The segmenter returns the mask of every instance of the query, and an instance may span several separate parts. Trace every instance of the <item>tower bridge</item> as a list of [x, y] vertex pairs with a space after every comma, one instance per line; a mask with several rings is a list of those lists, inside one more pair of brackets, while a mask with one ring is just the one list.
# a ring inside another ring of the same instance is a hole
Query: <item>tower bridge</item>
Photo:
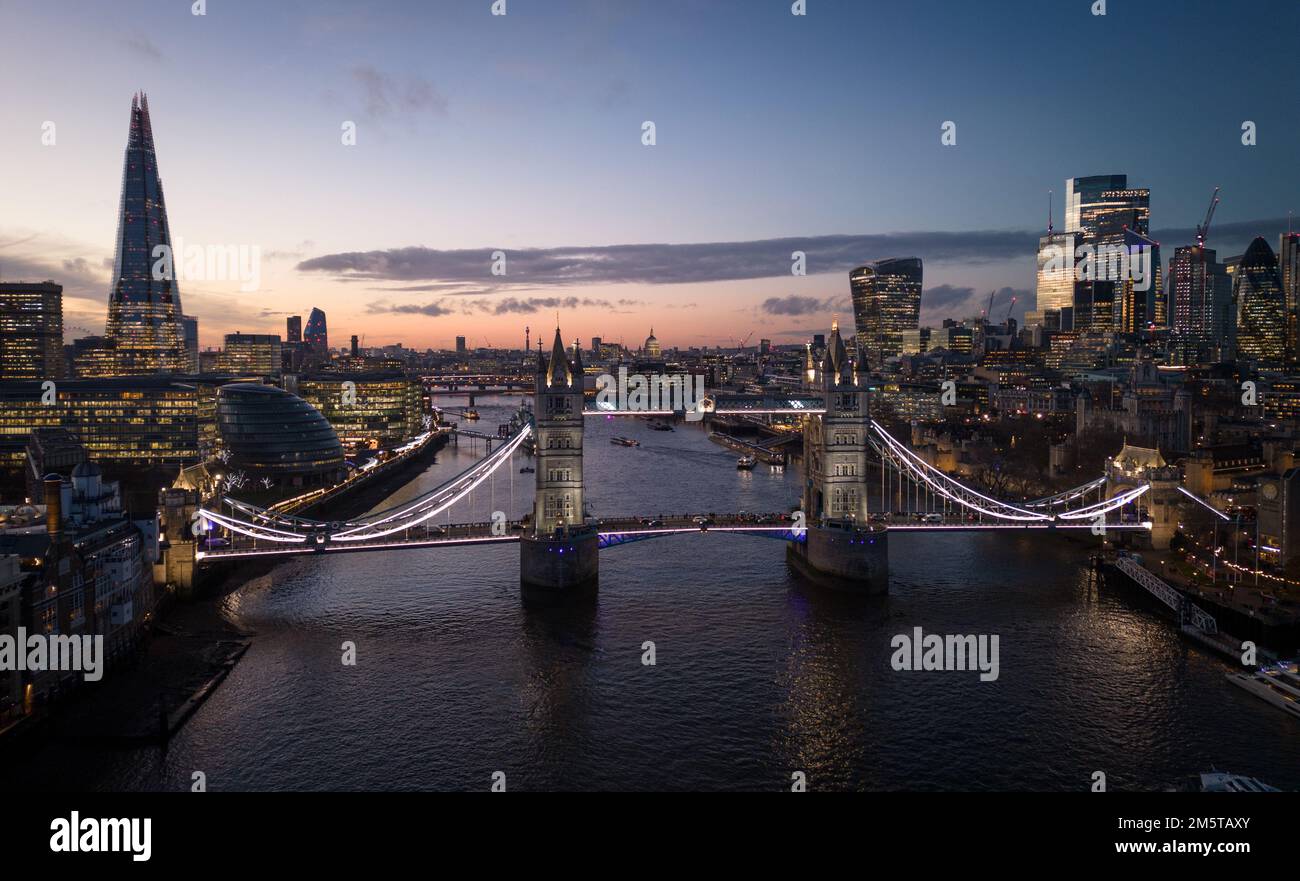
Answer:
[[[1142, 502], [1153, 486], [1138, 479], [1120, 483], [1107, 476], [1039, 500], [1012, 502], [988, 496], [928, 464], [870, 415], [868, 386], [834, 325], [823, 360], [815, 364], [810, 351], [802, 391], [773, 396], [716, 396], [705, 401], [709, 413], [799, 412], [803, 417], [804, 477], [799, 510], [758, 514], [687, 512], [591, 517], [584, 506], [583, 440], [586, 418], [607, 413], [584, 409], [580, 348], [570, 358], [557, 328], [550, 356], [541, 358], [534, 380], [532, 413], [521, 410], [490, 453], [454, 478], [412, 500], [353, 520], [326, 522], [284, 514], [227, 497], [193, 513], [202, 529], [221, 535], [192, 545], [199, 566], [244, 558], [502, 544], [519, 544], [521, 583], [526, 592], [567, 593], [596, 585], [599, 553], [629, 543], [693, 533], [713, 533], [785, 541], [789, 566], [812, 581], [863, 592], [882, 593], [888, 590], [888, 549], [890, 532], [1110, 530], [1147, 533], [1153, 529]], [[451, 509], [507, 464], [530, 437], [536, 450], [533, 510], [525, 519], [451, 523]], [[177, 524], [167, 524], [167, 535], [181, 537]], [[192, 516], [190, 511], [168, 509], [173, 517]], [[879, 511], [869, 501], [878, 488]]]

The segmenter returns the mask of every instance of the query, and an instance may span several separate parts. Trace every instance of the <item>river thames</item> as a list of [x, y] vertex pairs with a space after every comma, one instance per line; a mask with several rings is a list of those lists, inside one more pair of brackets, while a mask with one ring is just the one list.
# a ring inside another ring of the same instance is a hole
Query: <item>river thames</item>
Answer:
[[[1089, 579], [1089, 540], [1039, 534], [891, 535], [891, 590], [886, 598], [836, 595], [802, 584], [787, 569], [780, 540], [713, 534], [654, 539], [602, 551], [599, 594], [590, 602], [548, 610], [520, 602], [517, 545], [294, 558], [224, 598], [220, 614], [256, 636], [244, 659], [164, 750], [50, 746], [33, 753], [9, 784], [119, 790], [187, 790], [194, 771], [204, 772], [209, 790], [487, 790], [500, 770], [511, 790], [626, 789], [783, 790], [800, 770], [813, 790], [1087, 790], [1099, 770], [1111, 789], [1164, 789], [1211, 767], [1251, 775], [1283, 789], [1300, 789], [1300, 724], [1226, 682], [1227, 663], [1190, 646], [1145, 598]], [[710, 442], [698, 425], [657, 433], [641, 420], [588, 420], [585, 459], [588, 504], [599, 515], [789, 510], [798, 500], [799, 470], [738, 472], [733, 453]], [[896, 672], [890, 667], [891, 639], [918, 626], [930, 633], [999, 635], [1000, 676], [982, 683], [977, 672]], [[452, 515], [454, 520], [487, 520], [495, 509], [516, 517], [530, 508], [532, 478], [521, 455]], [[478, 457], [466, 445], [441, 451], [436, 464], [384, 505], [413, 497], [466, 468]], [[492, 432], [520, 398], [482, 398], [480, 426]], [[345, 640], [356, 644], [356, 666], [340, 662]], [[615, 433], [637, 437], [641, 447], [611, 446]], [[655, 644], [656, 665], [641, 663], [646, 641]]]

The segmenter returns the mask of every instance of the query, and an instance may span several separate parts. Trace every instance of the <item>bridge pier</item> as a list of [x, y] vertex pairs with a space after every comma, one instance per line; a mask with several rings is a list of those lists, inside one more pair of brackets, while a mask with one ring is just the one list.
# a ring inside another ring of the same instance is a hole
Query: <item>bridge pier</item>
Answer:
[[520, 538], [520, 554], [521, 589], [525, 599], [546, 601], [593, 592], [598, 584], [598, 534], [593, 530], [584, 530], [559, 537], [541, 538], [525, 535]]
[[803, 577], [822, 586], [837, 590], [873, 595], [888, 594], [889, 578], [888, 555], [888, 534], [886, 530], [850, 525], [809, 526], [804, 542], [791, 542], [787, 547], [787, 560], [791, 567]]

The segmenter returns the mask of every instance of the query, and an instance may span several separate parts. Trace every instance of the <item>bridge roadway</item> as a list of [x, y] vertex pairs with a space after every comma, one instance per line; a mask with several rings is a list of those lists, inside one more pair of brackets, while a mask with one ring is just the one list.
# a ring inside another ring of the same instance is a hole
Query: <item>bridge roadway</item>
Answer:
[[[270, 543], [241, 536], [228, 546], [198, 551], [197, 560], [201, 563], [244, 558], [481, 545], [517, 542], [528, 524], [521, 520], [509, 520], [495, 530], [491, 522], [464, 523], [421, 526], [378, 539], [354, 542], [315, 543], [310, 537], [299, 543]], [[789, 512], [749, 513], [732, 514], [703, 513], [608, 517], [595, 520], [602, 548], [657, 537], [696, 532], [743, 534], [789, 541], [802, 539]], [[872, 514], [869, 527], [901, 532], [1063, 530], [1093, 529], [1091, 522], [1075, 523], [1035, 521], [1013, 523], [980, 521], [975, 515], [910, 513]], [[1105, 529], [1130, 530], [1150, 529], [1149, 522], [1108, 523]]]

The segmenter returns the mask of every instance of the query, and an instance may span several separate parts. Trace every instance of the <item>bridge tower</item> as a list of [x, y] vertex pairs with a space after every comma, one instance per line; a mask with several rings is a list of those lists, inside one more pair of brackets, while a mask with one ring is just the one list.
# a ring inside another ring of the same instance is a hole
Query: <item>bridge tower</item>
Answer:
[[804, 428], [804, 488], [802, 504], [807, 524], [806, 541], [789, 544], [787, 557], [792, 566], [810, 579], [835, 588], [875, 594], [888, 592], [888, 550], [886, 530], [872, 528], [868, 514], [867, 450], [870, 416], [867, 378], [858, 374], [856, 362], [850, 358], [835, 321], [821, 364], [812, 364], [804, 369], [808, 388], [823, 395], [826, 413], [808, 417]]
[[536, 494], [531, 529], [521, 537], [521, 583], [525, 594], [546, 595], [594, 587], [598, 579], [598, 531], [586, 524], [583, 500], [583, 368], [579, 347], [570, 361], [557, 326], [550, 358], [540, 357], [535, 378], [534, 414], [536, 435]]

